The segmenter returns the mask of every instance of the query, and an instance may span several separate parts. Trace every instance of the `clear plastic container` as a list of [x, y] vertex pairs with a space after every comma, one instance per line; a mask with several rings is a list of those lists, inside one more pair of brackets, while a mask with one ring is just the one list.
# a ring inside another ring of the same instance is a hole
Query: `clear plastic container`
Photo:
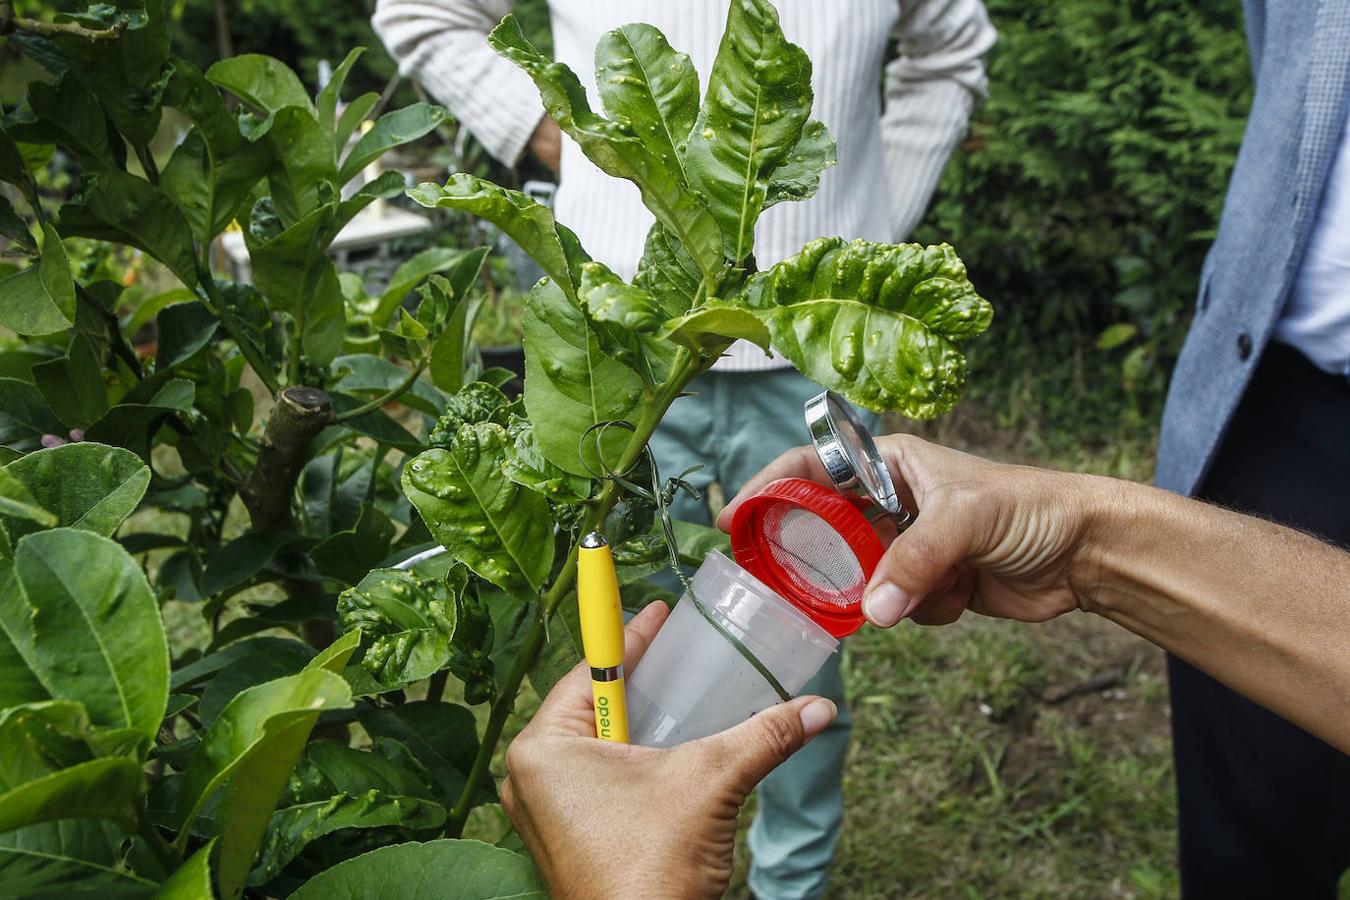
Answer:
[[627, 681], [627, 701], [631, 741], [640, 745], [665, 747], [717, 733], [781, 701], [765, 678], [726, 637], [713, 627], [692, 604], [698, 603], [753, 654], [773, 675], [786, 692], [795, 696], [839, 646], [838, 640], [726, 556], [713, 550], [692, 578], [693, 594], [685, 593]]

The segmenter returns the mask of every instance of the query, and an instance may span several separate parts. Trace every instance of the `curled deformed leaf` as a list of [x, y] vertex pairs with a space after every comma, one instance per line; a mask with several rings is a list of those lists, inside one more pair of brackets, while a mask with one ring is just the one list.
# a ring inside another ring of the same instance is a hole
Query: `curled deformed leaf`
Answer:
[[502, 471], [507, 442], [507, 430], [491, 422], [460, 425], [449, 445], [422, 453], [405, 466], [402, 479], [404, 493], [420, 513], [433, 537], [457, 560], [485, 579], [505, 589], [525, 583], [537, 590], [547, 578], [553, 560], [553, 527], [545, 497], [509, 479]]
[[591, 479], [569, 473], [547, 460], [538, 446], [533, 425], [527, 418], [513, 415], [507, 428], [510, 440], [503, 466], [504, 474], [513, 481], [538, 492], [555, 503], [573, 503], [586, 499], [590, 492]]
[[436, 447], [449, 447], [461, 425], [489, 422], [500, 425], [507, 424], [511, 402], [497, 387], [483, 382], [473, 382], [463, 387], [446, 402], [445, 409], [428, 438], [429, 445]]
[[676, 238], [658, 221], [649, 230], [633, 284], [656, 297], [671, 317], [680, 315], [694, 304], [700, 288], [700, 273], [695, 263]]
[[965, 382], [966, 360], [954, 344], [984, 332], [992, 319], [992, 307], [977, 294], [967, 278], [964, 266], [949, 246], [890, 245], [830, 238], [810, 242], [802, 251], [748, 281], [739, 299], [768, 323], [773, 346], [810, 379], [871, 410], [900, 412], [912, 418], [927, 419], [950, 410], [959, 399]]
[[811, 61], [802, 49], [786, 40], [779, 24], [777, 11], [769, 0], [731, 0], [722, 40], [711, 70], [705, 100], [683, 155], [691, 186], [703, 195], [721, 230], [724, 254], [735, 262], [744, 259], [753, 250], [754, 226], [764, 206], [773, 172], [788, 161], [801, 136], [812, 104]]
[[809, 120], [803, 128], [801, 137], [783, 164], [774, 170], [766, 191], [763, 208], [766, 209], [780, 202], [807, 200], [815, 194], [825, 170], [837, 164], [837, 145], [834, 137], [823, 123], [817, 120]]
[[423, 206], [459, 209], [486, 220], [502, 230], [573, 298], [580, 279], [579, 266], [589, 258], [571, 230], [556, 222], [550, 209], [523, 193], [503, 188], [472, 175], [461, 173], [452, 176], [443, 187], [426, 182], [409, 191], [408, 196]]
[[627, 330], [650, 332], [655, 331], [672, 312], [666, 310], [654, 296], [643, 289], [626, 283], [601, 263], [589, 262], [582, 266], [582, 277], [579, 298], [594, 321], [617, 324]]
[[[564, 132], [574, 139], [588, 158], [604, 172], [636, 183], [649, 210], [681, 240], [703, 273], [711, 278], [722, 265], [718, 224], [699, 195], [690, 189], [678, 160], [669, 156], [669, 142], [650, 143], [641, 129], [661, 126], [655, 121], [648, 121], [629, 95], [608, 91], [608, 102], [626, 115], [622, 120], [609, 120], [592, 111], [581, 82], [568, 66], [548, 60], [531, 45], [513, 16], [508, 16], [489, 35], [490, 46], [529, 74], [539, 89], [546, 110]], [[629, 56], [626, 47], [601, 45], [597, 53], [597, 67], [602, 78], [612, 65]], [[637, 78], [621, 72], [618, 77]]]
[[381, 684], [392, 687], [419, 681], [446, 667], [451, 657], [451, 644], [456, 628], [456, 597], [446, 579], [425, 579], [411, 571], [392, 569], [374, 569], [356, 586], [339, 595], [337, 611], [343, 629], [359, 629], [370, 641], [361, 663]]

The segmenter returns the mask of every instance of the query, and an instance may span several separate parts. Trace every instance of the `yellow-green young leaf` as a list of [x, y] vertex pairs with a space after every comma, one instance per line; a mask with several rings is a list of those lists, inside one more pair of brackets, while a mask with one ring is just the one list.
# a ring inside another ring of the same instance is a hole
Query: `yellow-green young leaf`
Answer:
[[62, 699], [83, 705], [92, 727], [100, 729], [133, 729], [145, 739], [153, 739], [163, 717], [169, 689], [168, 651], [156, 598], [134, 560], [115, 542], [90, 532], [61, 528], [27, 535], [19, 540], [0, 587], [0, 695], [8, 704]]
[[401, 479], [405, 495], [418, 510], [435, 540], [445, 546], [449, 554], [481, 577], [504, 588], [526, 584], [537, 590], [547, 579], [553, 559], [553, 524], [545, 497], [510, 480], [501, 470], [506, 456], [507, 434], [501, 425], [486, 423], [460, 425], [447, 449], [437, 448], [421, 453], [406, 466]]
[[[547, 900], [547, 891], [528, 857], [503, 848], [472, 840], [438, 840], [425, 843], [406, 843], [378, 849], [345, 861], [312, 878], [290, 896], [291, 900], [433, 900], [475, 900], [488, 897], [518, 900]], [[428, 873], [454, 873], [454, 879], [428, 877]]]
[[184, 774], [179, 797], [180, 849], [186, 842], [193, 819], [216, 791], [229, 783], [217, 819], [222, 842], [218, 863], [218, 881], [222, 897], [238, 897], [267, 823], [320, 712], [351, 706], [351, 691], [344, 679], [325, 668], [307, 669], [299, 673], [248, 688], [233, 698], [206, 732]]
[[876, 411], [895, 411], [916, 419], [928, 419], [951, 409], [959, 399], [965, 382], [965, 357], [954, 344], [982, 333], [992, 320], [992, 308], [971, 286], [962, 263], [949, 246], [887, 245], [830, 238], [811, 242], [798, 254], [751, 278], [735, 300], [756, 311], [769, 325], [773, 349], [788, 358], [803, 374], [857, 404]]
[[455, 592], [447, 579], [424, 579], [414, 572], [394, 569], [376, 569], [339, 596], [337, 607], [340, 625], [352, 635], [358, 630], [369, 643], [361, 663], [383, 686], [394, 687], [420, 681], [448, 666], [452, 652], [451, 642], [455, 634], [457, 608]]
[[[691, 187], [703, 194], [721, 230], [725, 255], [737, 263], [753, 250], [754, 226], [763, 208], [773, 171], [788, 162], [801, 136], [812, 105], [811, 61], [803, 50], [785, 39], [773, 4], [767, 0], [731, 0], [723, 37], [711, 71], [704, 102], [685, 150], [684, 160]], [[812, 145], [805, 149], [818, 154], [818, 147]]]
[[0, 324], [21, 335], [37, 335], [61, 331], [73, 325], [75, 313], [75, 290], [68, 260], [59, 236], [51, 224], [43, 223], [43, 256], [34, 264], [0, 280]]
[[210, 858], [217, 840], [211, 839], [173, 872], [169, 879], [162, 884], [152, 896], [152, 900], [214, 900], [211, 878]]
[[[22, 484], [35, 504], [56, 517], [56, 524], [102, 535], [111, 535], [126, 517], [134, 511], [144, 494], [150, 481], [150, 468], [129, 450], [91, 442], [78, 442], [40, 450], [23, 456], [4, 467], [5, 476]], [[5, 517], [0, 522], [15, 540], [39, 528], [40, 522]]]
[[1101, 332], [1096, 342], [1098, 349], [1107, 350], [1115, 349], [1133, 339], [1137, 333], [1137, 326], [1132, 323], [1116, 323], [1109, 326]]
[[[661, 129], [661, 122], [646, 118], [641, 108], [611, 91], [609, 101], [618, 103], [627, 117], [610, 121], [592, 111], [580, 80], [566, 65], [549, 61], [530, 44], [514, 17], [509, 15], [488, 35], [491, 47], [528, 73], [539, 88], [546, 110], [564, 132], [574, 139], [590, 160], [609, 175], [634, 182], [640, 190], [644, 204], [683, 243], [705, 276], [712, 278], [722, 265], [721, 239], [716, 221], [698, 195], [690, 190], [677, 158], [670, 158], [659, 142], [647, 143], [653, 127]], [[623, 47], [603, 44], [597, 48], [597, 80], [626, 58]], [[630, 78], [635, 76], [620, 73], [619, 77]]]
[[505, 233], [573, 298], [580, 280], [580, 265], [589, 258], [573, 232], [556, 221], [551, 210], [523, 193], [503, 188], [472, 175], [460, 173], [451, 177], [443, 187], [426, 182], [407, 192], [410, 197], [423, 206], [459, 209], [490, 222]]
[[745, 339], [768, 351], [770, 340], [768, 327], [755, 313], [738, 304], [724, 301], [714, 301], [677, 318], [665, 322], [660, 333], [662, 337], [679, 342], [710, 359], [716, 359], [735, 339]]
[[525, 407], [534, 429], [536, 443], [546, 459], [570, 474], [587, 477], [616, 467], [632, 433], [622, 428], [607, 428], [602, 435], [591, 427], [603, 422], [626, 421], [636, 424], [648, 401], [640, 375], [611, 354], [604, 352], [585, 315], [551, 283], [538, 284], [528, 297], [523, 331], [526, 358]]

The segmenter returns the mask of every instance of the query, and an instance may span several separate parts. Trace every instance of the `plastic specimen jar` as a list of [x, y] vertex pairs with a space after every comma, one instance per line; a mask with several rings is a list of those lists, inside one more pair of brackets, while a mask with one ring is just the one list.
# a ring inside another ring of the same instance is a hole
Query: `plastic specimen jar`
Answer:
[[740, 566], [717, 551], [711, 551], [692, 579], [692, 594], [686, 591], [627, 681], [627, 699], [631, 740], [640, 745], [665, 747], [717, 733], [783, 700], [776, 689], [746, 654], [753, 656], [789, 696], [795, 696], [839, 646], [838, 640]]

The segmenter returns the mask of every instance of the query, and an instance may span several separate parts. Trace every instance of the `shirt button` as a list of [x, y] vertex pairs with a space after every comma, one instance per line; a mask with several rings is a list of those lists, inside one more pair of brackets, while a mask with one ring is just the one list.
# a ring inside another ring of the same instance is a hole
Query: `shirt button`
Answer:
[[1240, 360], [1245, 362], [1251, 355], [1253, 346], [1251, 337], [1248, 332], [1243, 332], [1237, 337], [1236, 344], [1237, 353]]

